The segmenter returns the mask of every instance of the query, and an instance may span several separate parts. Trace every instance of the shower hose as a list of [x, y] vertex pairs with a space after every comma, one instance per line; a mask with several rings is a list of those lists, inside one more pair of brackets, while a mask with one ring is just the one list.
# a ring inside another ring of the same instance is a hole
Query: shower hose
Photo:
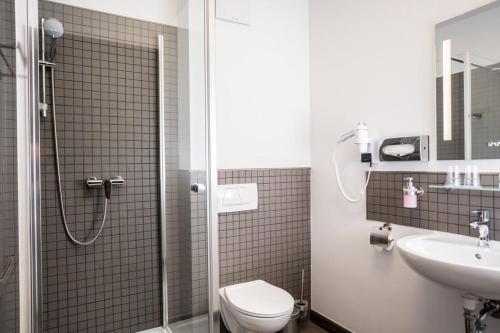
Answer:
[[58, 189], [60, 208], [61, 213], [65, 230], [68, 237], [74, 244], [82, 246], [87, 246], [93, 244], [101, 234], [105, 223], [108, 203], [108, 199], [105, 195], [104, 207], [104, 211], [102, 219], [101, 225], [96, 235], [91, 239], [87, 241], [80, 241], [75, 238], [71, 233], [68, 226], [64, 203], [61, 178], [59, 152], [58, 142], [57, 127], [56, 114], [55, 91], [55, 71], [54, 67], [51, 67], [51, 83], [52, 105], [53, 129], [54, 142], [56, 162], [56, 166]]

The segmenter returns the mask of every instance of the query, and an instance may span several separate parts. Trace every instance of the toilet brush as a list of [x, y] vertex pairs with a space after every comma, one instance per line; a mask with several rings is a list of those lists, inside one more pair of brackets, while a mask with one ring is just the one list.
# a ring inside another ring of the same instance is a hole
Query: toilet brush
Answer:
[[308, 303], [304, 298], [304, 283], [305, 273], [304, 269], [302, 269], [301, 280], [301, 289], [300, 298], [299, 300], [295, 300], [295, 305], [300, 311], [300, 318], [304, 318], [307, 314], [308, 308]]

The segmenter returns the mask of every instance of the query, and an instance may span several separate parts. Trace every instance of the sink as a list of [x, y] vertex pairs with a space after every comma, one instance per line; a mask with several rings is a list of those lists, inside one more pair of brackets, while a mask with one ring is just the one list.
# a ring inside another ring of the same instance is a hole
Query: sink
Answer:
[[460, 291], [480, 297], [495, 300], [500, 300], [500, 241], [490, 241], [490, 248], [479, 248], [477, 238], [443, 233], [434, 233], [432, 234], [406, 236], [396, 241], [399, 252], [406, 263], [414, 270], [423, 276], [441, 284], [454, 288]]

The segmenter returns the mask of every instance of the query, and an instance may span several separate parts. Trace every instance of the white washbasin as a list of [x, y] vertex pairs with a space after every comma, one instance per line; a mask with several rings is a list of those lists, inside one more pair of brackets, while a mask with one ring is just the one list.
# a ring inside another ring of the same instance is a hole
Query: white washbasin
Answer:
[[397, 246], [403, 259], [411, 268], [425, 277], [439, 283], [456, 289], [463, 292], [473, 294], [477, 296], [500, 301], [500, 241], [490, 241], [490, 248], [484, 248], [478, 247], [478, 238], [442, 233], [431, 234], [407, 236], [397, 240]]

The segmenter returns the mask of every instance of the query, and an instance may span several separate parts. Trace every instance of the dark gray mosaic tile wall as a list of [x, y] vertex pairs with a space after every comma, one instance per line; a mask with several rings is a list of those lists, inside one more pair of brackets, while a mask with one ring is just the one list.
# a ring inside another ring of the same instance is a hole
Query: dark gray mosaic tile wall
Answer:
[[0, 264], [0, 332], [19, 332], [18, 321], [19, 317], [18, 306], [18, 260], [17, 251], [18, 247], [17, 184], [17, 162], [16, 126], [17, 122], [16, 111], [16, 76], [15, 27], [15, 0], [0, 0], [0, 139]]
[[107, 221], [102, 235], [92, 247], [76, 247], [70, 243], [65, 235], [57, 201], [56, 180], [51, 116], [41, 122], [42, 180], [44, 332], [135, 332], [161, 325], [161, 288], [159, 216], [159, 159], [157, 83], [157, 34], [165, 35], [165, 86], [167, 121], [167, 202], [169, 293], [169, 310], [172, 319], [181, 314], [175, 300], [181, 299], [183, 274], [178, 264], [186, 255], [183, 249], [179, 217], [177, 119], [177, 28], [41, 1], [39, 5], [41, 17], [56, 17], [64, 23], [65, 36], [58, 40], [56, 78], [57, 117], [60, 143], [62, 175], [69, 228], [79, 239], [85, 239], [95, 232], [102, 214], [102, 193], [97, 190], [88, 190], [84, 184], [86, 177], [93, 176], [105, 179], [115, 175], [122, 175], [126, 181], [125, 187], [115, 189], [110, 202]]
[[[366, 205], [367, 219], [404, 225], [477, 237], [477, 231], [470, 228], [469, 223], [476, 217], [470, 212], [479, 209], [487, 209], [491, 211], [493, 229], [489, 232], [492, 239], [500, 240], [500, 193], [492, 192], [469, 191], [465, 190], [451, 191], [429, 188], [429, 184], [444, 184], [446, 177], [446, 173], [400, 172], [372, 172], [372, 178], [367, 189]], [[414, 209], [403, 208], [403, 195], [402, 190], [405, 177], [413, 177], [415, 186], [424, 188], [425, 194], [419, 198], [418, 208]], [[488, 174], [481, 174], [481, 185], [489, 185], [498, 184], [498, 175]]]
[[259, 210], [251, 211], [219, 214], [220, 270], [220, 285], [224, 286], [258, 279], [262, 279], [288, 291], [297, 299], [300, 295], [301, 270], [305, 268], [305, 298], [310, 301], [310, 274], [311, 270], [310, 233], [310, 168], [295, 168], [293, 169], [260, 169], [238, 170], [220, 170], [218, 174], [219, 184], [250, 183], [257, 183], [259, 195]]
[[[255, 211], [219, 214], [220, 272], [220, 282], [222, 286], [258, 279], [263, 279], [287, 290], [295, 297], [300, 296], [300, 269], [305, 268], [305, 297], [310, 300], [310, 169], [260, 169], [238, 170], [218, 170], [218, 184], [224, 184], [254, 182], [258, 184], [259, 192], [259, 209]], [[208, 312], [207, 287], [208, 276], [207, 267], [206, 200], [205, 194], [196, 194], [189, 191], [189, 184], [206, 183], [204, 171], [179, 171], [179, 203], [179, 221], [191, 221], [179, 227], [183, 248], [185, 255], [179, 265], [183, 278], [181, 288], [186, 291], [177, 302], [182, 314], [181, 318], [187, 318]]]

